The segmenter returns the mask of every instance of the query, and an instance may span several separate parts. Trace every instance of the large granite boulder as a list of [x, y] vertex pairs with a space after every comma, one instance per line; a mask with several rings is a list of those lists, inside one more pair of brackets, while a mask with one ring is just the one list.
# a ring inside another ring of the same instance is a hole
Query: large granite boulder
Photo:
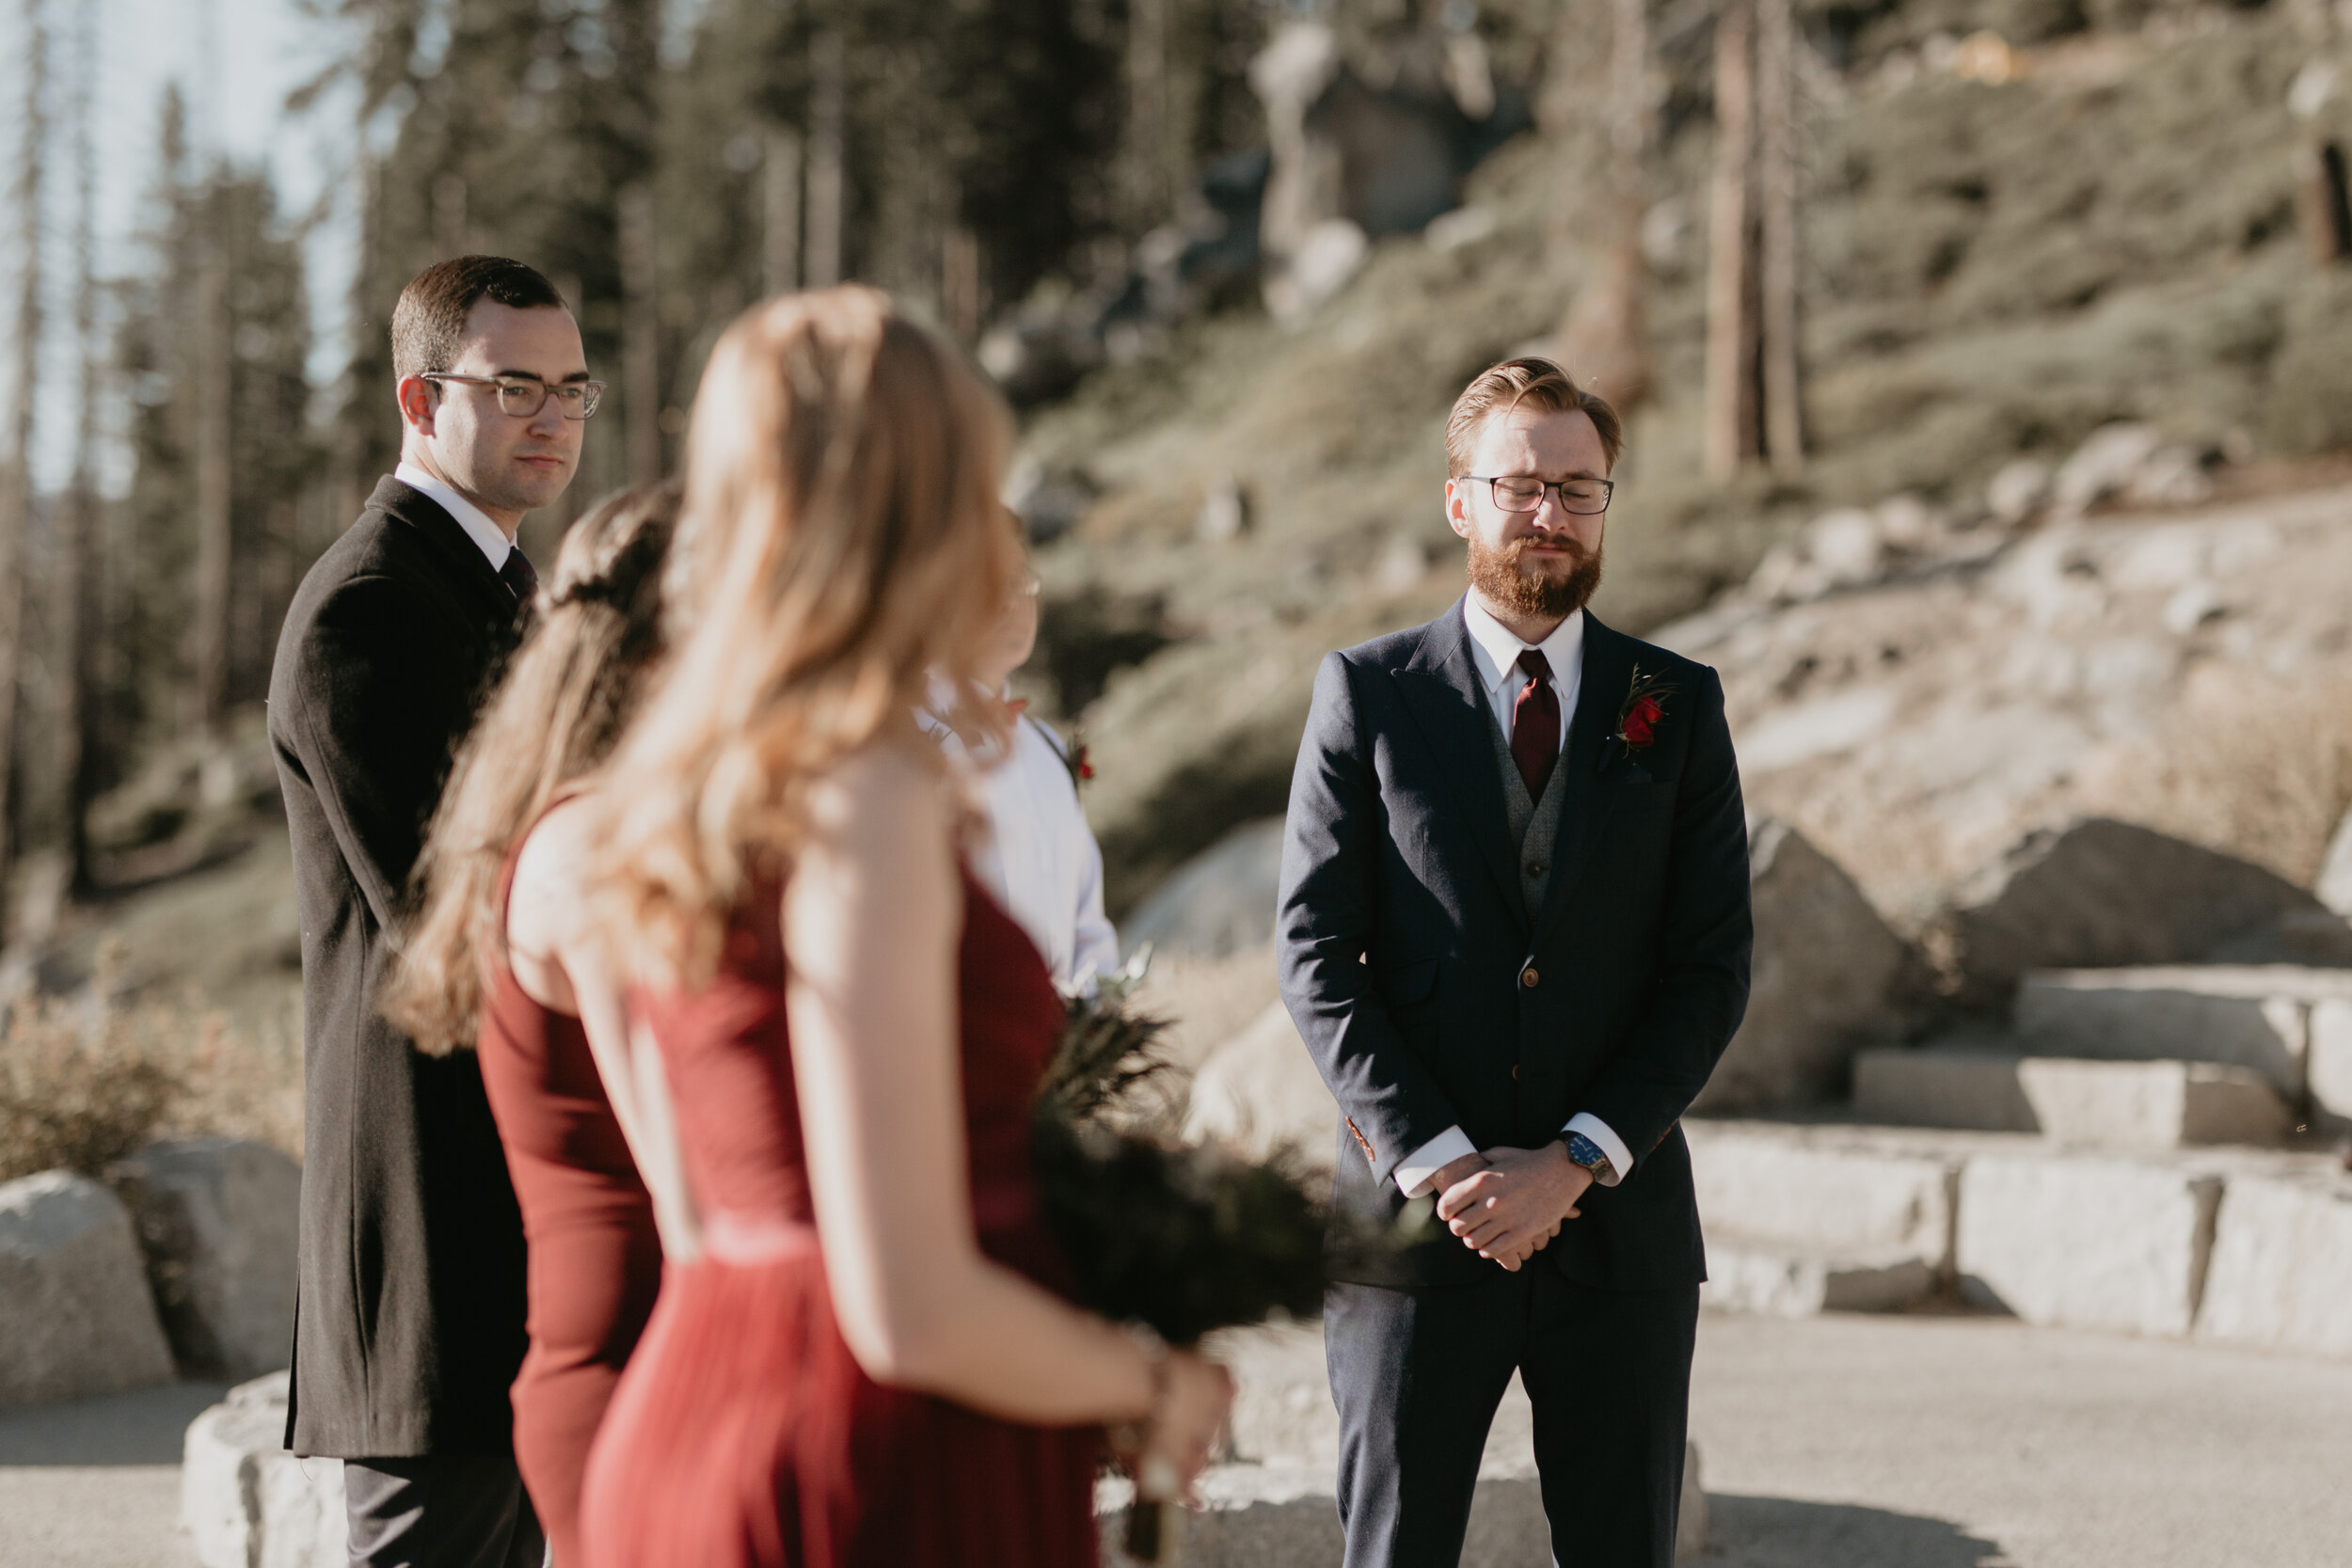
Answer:
[[1755, 824], [1750, 840], [1756, 941], [1751, 993], [1744, 1022], [1692, 1110], [1707, 1117], [1781, 1108], [1836, 1098], [1845, 1092], [1857, 1051], [1893, 1042], [1904, 1033], [1919, 967], [1911, 950], [1888, 927], [1845, 872], [1787, 823], [1768, 818]]
[[212, 1137], [156, 1143], [110, 1168], [107, 1179], [132, 1213], [157, 1304], [183, 1376], [241, 1382], [289, 1365], [294, 1334], [300, 1167], [282, 1152], [253, 1142]]
[[51, 1171], [0, 1185], [0, 1406], [50, 1402], [124, 1391], [171, 1381], [174, 1367], [126, 1211], [105, 1186], [72, 1172]]
[[1194, 1077], [1184, 1132], [1187, 1141], [1219, 1140], [1262, 1159], [1282, 1145], [1292, 1147], [1311, 1164], [1328, 1169], [1336, 1146], [1338, 1117], [1335, 1102], [1282, 1002], [1277, 1000], [1236, 1037], [1209, 1054]]
[[342, 1568], [347, 1560], [347, 1528], [342, 1461], [330, 1458], [299, 1458], [284, 1449], [289, 1376], [280, 1371], [245, 1384], [198, 1417], [185, 1433], [182, 1475], [181, 1521], [205, 1568]]
[[1931, 939], [1963, 1006], [2005, 1007], [2026, 971], [2194, 962], [2234, 942], [2323, 908], [2310, 893], [2252, 863], [2133, 824], [2095, 817], [2031, 833], [1963, 886], [1950, 908], [1938, 920]]
[[1217, 958], [1272, 940], [1279, 888], [1284, 823], [1280, 816], [1251, 821], [1234, 829], [1179, 867], [1133, 911], [1120, 933], [1123, 951], [1150, 942], [1159, 953]]

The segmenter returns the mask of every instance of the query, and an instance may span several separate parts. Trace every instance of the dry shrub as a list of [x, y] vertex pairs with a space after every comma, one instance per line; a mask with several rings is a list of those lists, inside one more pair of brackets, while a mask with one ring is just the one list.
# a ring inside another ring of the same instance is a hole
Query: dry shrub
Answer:
[[92, 1174], [161, 1136], [215, 1134], [254, 1139], [300, 1158], [302, 1135], [301, 1070], [298, 1045], [280, 1029], [262, 1030], [263, 1039], [248, 1039], [231, 1029], [225, 1016], [191, 998], [185, 1006], [123, 1006], [110, 1001], [112, 964], [103, 964], [97, 984], [72, 999], [22, 997], [0, 1009], [0, 1181], [60, 1167]]
[[2199, 672], [2159, 736], [2106, 763], [2085, 785], [2092, 808], [2236, 855], [2306, 887], [2312, 885], [2331, 834], [2352, 799], [2352, 676], [2302, 681], [2239, 667], [2211, 665]]

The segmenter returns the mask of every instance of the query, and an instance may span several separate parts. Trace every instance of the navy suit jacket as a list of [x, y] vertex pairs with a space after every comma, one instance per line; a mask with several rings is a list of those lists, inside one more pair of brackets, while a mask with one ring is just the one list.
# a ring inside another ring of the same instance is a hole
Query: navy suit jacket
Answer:
[[[1545, 905], [1531, 924], [1518, 874], [1488, 713], [1459, 603], [1434, 622], [1328, 655], [1321, 665], [1289, 801], [1278, 921], [1282, 995], [1342, 1113], [1334, 1205], [1361, 1218], [1393, 1219], [1406, 1204], [1392, 1178], [1399, 1162], [1454, 1124], [1479, 1148], [1544, 1146], [1580, 1111], [1598, 1116], [1637, 1157], [1615, 1188], [1595, 1187], [1535, 1262], [1583, 1285], [1625, 1291], [1695, 1286], [1706, 1275], [1687, 1146], [1677, 1126], [1739, 1025], [1747, 1001], [1752, 934], [1745, 819], [1720, 683], [1713, 670], [1587, 620], [1581, 692], [1563, 757], [1565, 797]], [[1408, 1286], [1471, 1282], [1500, 1268], [1440, 1229], [1396, 1259], [1350, 1270], [1364, 1282]], [[1652, 745], [1636, 752], [1613, 740], [1637, 667], [1672, 686]]]

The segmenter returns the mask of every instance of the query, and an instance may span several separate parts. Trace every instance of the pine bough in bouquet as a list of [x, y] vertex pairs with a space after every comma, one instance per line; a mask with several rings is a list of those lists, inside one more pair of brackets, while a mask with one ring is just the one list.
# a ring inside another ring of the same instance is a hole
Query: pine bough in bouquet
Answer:
[[[1115, 1321], [1146, 1324], [1172, 1346], [1191, 1347], [1211, 1331], [1317, 1314], [1334, 1257], [1369, 1257], [1391, 1251], [1409, 1239], [1407, 1232], [1364, 1232], [1338, 1222], [1305, 1164], [1287, 1147], [1258, 1160], [1216, 1145], [1188, 1146], [1176, 1137], [1168, 1064], [1158, 1044], [1168, 1022], [1137, 1010], [1132, 1001], [1149, 960], [1148, 946], [1089, 995], [1073, 998], [1057, 1056], [1041, 1083], [1036, 1112], [1035, 1158], [1044, 1212], [1071, 1267], [1080, 1303]], [[1141, 1561], [1158, 1560], [1164, 1503], [1147, 1500], [1139, 1492], [1130, 1514], [1128, 1552]]]

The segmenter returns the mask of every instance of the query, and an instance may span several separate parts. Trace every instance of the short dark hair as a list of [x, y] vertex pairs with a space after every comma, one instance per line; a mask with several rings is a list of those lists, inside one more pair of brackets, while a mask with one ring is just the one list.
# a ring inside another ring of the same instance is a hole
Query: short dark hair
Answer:
[[1624, 447], [1622, 422], [1615, 409], [1603, 397], [1580, 388], [1562, 367], [1549, 358], [1528, 355], [1501, 362], [1478, 374], [1459, 396], [1450, 415], [1445, 433], [1451, 478], [1465, 476], [1478, 432], [1489, 417], [1527, 404], [1552, 413], [1581, 411], [1592, 420], [1601, 441], [1606, 461], [1613, 471]]
[[441, 261], [416, 276], [404, 287], [393, 310], [389, 332], [395, 377], [400, 378], [448, 370], [464, 341], [467, 317], [474, 304], [485, 297], [513, 309], [547, 308], [570, 309], [561, 293], [545, 276], [524, 263], [505, 258], [471, 255]]

